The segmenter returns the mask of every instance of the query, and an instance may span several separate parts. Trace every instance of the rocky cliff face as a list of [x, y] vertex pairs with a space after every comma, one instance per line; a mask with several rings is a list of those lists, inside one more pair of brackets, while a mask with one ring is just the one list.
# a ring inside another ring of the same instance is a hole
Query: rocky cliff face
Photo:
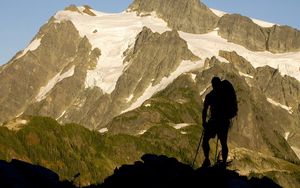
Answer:
[[300, 49], [300, 31], [287, 26], [279, 26], [275, 25], [269, 28], [262, 27], [253, 22], [250, 18], [236, 14], [226, 14], [220, 18], [218, 24], [219, 30], [218, 32], [220, 36], [226, 39], [230, 42], [242, 45], [251, 50], [256, 51], [269, 51], [273, 53], [279, 53], [299, 51]]
[[300, 49], [300, 31], [296, 29], [292, 28], [288, 26], [278, 26], [276, 25], [271, 28], [268, 29], [269, 35], [267, 46], [267, 50], [274, 53], [278, 53], [289, 52], [299, 51]]
[[139, 0], [135, 0], [129, 7], [129, 11], [136, 11], [139, 15], [150, 14], [154, 11], [157, 15], [157, 16], [165, 20], [168, 24], [168, 26], [175, 30], [179, 30], [191, 33], [206, 33], [212, 31], [216, 26], [219, 18], [208, 8], [199, 0]]
[[[71, 73], [84, 71], [85, 69], [80, 70], [74, 67], [78, 63], [78, 59], [85, 55], [83, 53], [89, 53], [90, 47], [86, 45], [86, 40], [81, 38], [80, 37], [77, 30], [71, 22], [55, 23], [55, 19], [51, 19], [40, 31], [31, 44], [38, 46], [37, 49], [31, 50], [26, 50], [17, 54], [2, 71], [0, 75], [0, 86], [1, 90], [0, 99], [2, 105], [0, 110], [1, 116], [0, 120], [3, 121], [24, 112], [28, 105], [36, 101], [39, 97], [43, 97], [42, 91], [42, 87], [45, 87], [49, 81], [57, 75], [63, 75], [65, 72], [68, 78], [74, 75]], [[53, 80], [53, 82], [58, 82], [58, 80]], [[51, 105], [57, 105], [52, 102]], [[88, 67], [88, 63], [84, 65]], [[59, 113], [57, 110], [55, 113]], [[51, 115], [55, 115], [52, 112]], [[45, 95], [49, 93], [46, 92]], [[68, 81], [75, 82], [70, 80]]]
[[266, 39], [267, 33], [263, 30], [249, 18], [237, 14], [233, 14], [231, 15], [227, 14], [220, 18], [218, 25], [219, 29], [219, 32], [218, 32], [220, 36], [226, 39], [230, 42], [232, 42], [245, 46], [251, 50], [259, 51], [263, 51], [266, 50]]
[[139, 16], [147, 16], [154, 12], [155, 12], [157, 16], [161, 18], [167, 22], [169, 27], [175, 30], [178, 30], [190, 33], [199, 34], [207, 33], [212, 31], [218, 27], [219, 29], [219, 35], [231, 42], [244, 46], [249, 49], [255, 51], [269, 51], [273, 53], [295, 52], [300, 50], [300, 31], [296, 29], [286, 26], [281, 26], [275, 25], [269, 28], [260, 26], [253, 22], [253, 20], [247, 17], [237, 14], [226, 14], [220, 18], [217, 16], [199, 0], [178, 0], [174, 1], [166, 0], [135, 0], [129, 7], [128, 11], [136, 11]]

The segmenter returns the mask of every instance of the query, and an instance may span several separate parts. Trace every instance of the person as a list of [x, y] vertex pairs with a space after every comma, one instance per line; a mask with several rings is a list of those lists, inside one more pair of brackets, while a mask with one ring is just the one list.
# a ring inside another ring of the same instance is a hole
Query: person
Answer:
[[[211, 92], [207, 94], [205, 98], [204, 105], [202, 113], [202, 120], [204, 129], [204, 133], [202, 146], [205, 158], [202, 167], [207, 167], [211, 165], [209, 158], [209, 150], [210, 152], [209, 140], [217, 135], [217, 136], [220, 141], [222, 148], [222, 165], [226, 165], [228, 154], [228, 150], [227, 141], [228, 131], [230, 124], [230, 120], [226, 114], [226, 110], [224, 106], [226, 106], [226, 100], [224, 97], [224, 91], [222, 91], [222, 80], [218, 77], [213, 77], [211, 81], [212, 87], [213, 88]], [[208, 108], [210, 112], [210, 116], [207, 122]]]

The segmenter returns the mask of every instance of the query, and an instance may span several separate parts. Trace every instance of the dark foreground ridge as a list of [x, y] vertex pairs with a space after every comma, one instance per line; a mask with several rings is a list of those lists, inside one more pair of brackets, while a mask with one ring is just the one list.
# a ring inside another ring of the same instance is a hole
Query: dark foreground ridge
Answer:
[[13, 159], [10, 163], [0, 160], [0, 188], [40, 188], [62, 188], [75, 187], [72, 182], [64, 181], [63, 182], [59, 181], [59, 176], [54, 172], [48, 169], [38, 165], [34, 165], [18, 160]]
[[160, 156], [148, 154], [141, 157], [142, 161], [135, 162], [133, 165], [124, 165], [118, 169], [115, 170], [114, 174], [106, 179], [103, 184], [98, 187], [102, 188], [123, 187], [142, 187], [146, 188], [159, 187], [168, 187], [172, 188], [176, 187], [180, 188], [191, 187], [220, 187], [229, 188], [233, 187], [246, 188], [252, 187], [259, 188], [276, 188], [281, 187], [266, 177], [259, 179], [254, 177], [249, 179], [245, 176], [240, 176], [237, 172], [225, 169], [219, 166], [215, 166], [207, 168], [199, 168], [195, 170], [188, 165], [181, 163], [174, 158], [169, 158], [165, 156]]
[[[250, 179], [245, 176], [240, 176], [237, 172], [225, 169], [217, 166], [206, 168], [200, 168], [195, 170], [188, 165], [179, 162], [174, 158], [169, 158], [165, 156], [160, 156], [149, 154], [142, 156], [142, 161], [138, 161], [131, 165], [124, 165], [116, 169], [115, 170], [113, 175], [105, 179], [104, 183], [100, 185], [91, 185], [89, 188], [97, 187], [102, 188], [127, 187], [156, 188], [165, 187], [163, 188], [174, 187], [182, 188], [185, 187], [230, 187], [249, 188], [253, 187], [258, 188], [279, 188], [280, 186], [275, 183], [270, 179], [266, 177], [260, 179], [252, 177]], [[18, 187], [22, 188], [33, 187], [56, 187], [60, 188], [69, 187], [77, 187], [68, 181], [60, 182], [57, 174], [50, 170], [40, 166], [31, 164], [16, 160], [13, 160], [9, 163], [4, 161], [0, 161], [0, 187]]]

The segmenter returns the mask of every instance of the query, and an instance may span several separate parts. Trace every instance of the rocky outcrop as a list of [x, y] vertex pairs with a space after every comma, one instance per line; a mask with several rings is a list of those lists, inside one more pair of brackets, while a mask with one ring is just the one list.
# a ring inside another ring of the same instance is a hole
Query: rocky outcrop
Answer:
[[190, 33], [206, 33], [213, 30], [216, 26], [219, 18], [208, 8], [204, 4], [198, 0], [135, 0], [129, 7], [128, 11], [136, 11], [140, 15], [151, 14], [149, 13], [155, 12], [157, 16], [163, 19], [167, 22], [169, 27], [176, 30], [184, 31]]
[[273, 27], [268, 29], [269, 36], [267, 45], [267, 49], [271, 52], [276, 53], [289, 52], [300, 51], [300, 31], [296, 29], [292, 28], [288, 26], [280, 26], [274, 25]]
[[68, 10], [69, 11], [81, 13], [77, 6], [75, 5], [71, 5], [67, 7], [63, 10]]
[[[119, 80], [117, 89], [120, 89], [121, 86], [126, 86], [129, 95], [133, 90], [136, 97], [140, 96], [145, 88], [149, 86], [149, 84], [153, 85], [153, 86], [157, 84], [161, 81], [163, 77], [168, 77], [170, 73], [174, 72], [183, 60], [189, 60], [194, 61], [199, 60], [188, 48], [187, 43], [182, 39], [176, 31], [166, 32], [160, 35], [158, 33], [154, 33], [149, 29], [144, 27], [142, 32], [137, 36], [136, 42], [134, 47], [125, 59], [124, 61], [130, 65], [126, 70]], [[134, 84], [127, 84], [132, 83]]]
[[264, 66], [266, 67], [257, 68], [257, 70], [254, 78], [256, 82], [256, 86], [265, 93], [266, 97], [269, 97], [283, 105], [293, 108], [291, 110], [297, 113], [298, 103], [299, 105], [300, 99], [300, 85], [299, 81], [294, 78], [287, 76], [282, 76], [280, 72], [276, 69], [272, 68], [268, 66]]
[[275, 25], [269, 28], [259, 26], [249, 18], [238, 14], [226, 14], [220, 18], [218, 17], [208, 8], [204, 4], [198, 0], [178, 0], [174, 1], [166, 0], [135, 0], [129, 7], [128, 11], [135, 11], [141, 16], [150, 14], [154, 12], [161, 18], [165, 20], [170, 28], [190, 33], [199, 34], [207, 33], [218, 27], [219, 29], [218, 34], [229, 41], [243, 46], [253, 51], [269, 51], [273, 53], [279, 53], [299, 51], [300, 49], [300, 31], [297, 30], [288, 26], [281, 26]]
[[84, 8], [83, 13], [85, 13], [91, 16], [95, 16], [97, 15], [93, 12], [91, 7], [87, 5], [85, 5]]
[[243, 46], [253, 51], [269, 51], [273, 53], [280, 53], [298, 51], [300, 50], [300, 31], [287, 26], [279, 26], [275, 25], [269, 28], [262, 27], [253, 22], [250, 18], [236, 14], [226, 14], [219, 19], [218, 25], [219, 29], [218, 34], [229, 41]]
[[226, 39], [230, 42], [236, 43], [244, 46], [251, 50], [256, 51], [262, 51], [266, 50], [267, 33], [263, 30], [262, 31], [261, 27], [254, 23], [250, 18], [236, 14], [231, 14], [233, 15], [226, 14], [220, 18], [218, 25], [219, 29], [218, 34], [222, 37]]
[[235, 69], [236, 68], [243, 73], [252, 76], [255, 72], [256, 71], [255, 68], [251, 65], [252, 64], [248, 61], [243, 57], [239, 55], [234, 51], [232, 52], [224, 51], [220, 50], [218, 55], [224, 58], [234, 65]]

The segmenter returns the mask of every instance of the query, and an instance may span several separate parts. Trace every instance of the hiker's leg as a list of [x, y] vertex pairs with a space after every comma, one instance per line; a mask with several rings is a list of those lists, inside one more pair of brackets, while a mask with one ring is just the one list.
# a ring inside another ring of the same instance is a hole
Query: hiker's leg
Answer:
[[224, 163], [226, 163], [228, 155], [228, 150], [227, 141], [228, 133], [229, 121], [224, 121], [223, 126], [225, 127], [222, 127], [221, 131], [220, 131], [218, 136], [219, 136], [220, 141], [222, 148], [222, 158]]
[[210, 139], [207, 131], [205, 131], [204, 134], [202, 145], [203, 150], [205, 158], [205, 159], [209, 159], [209, 150], [210, 152], [209, 139]]
[[202, 146], [205, 158], [202, 164], [202, 167], [208, 167], [210, 166], [209, 153], [210, 149], [209, 142], [210, 138], [207, 130], [206, 132], [205, 130], [204, 134]]
[[222, 137], [221, 139], [220, 137], [220, 141], [222, 146], [222, 156], [223, 162], [226, 162], [227, 161], [228, 153], [227, 138], [228, 137]]

